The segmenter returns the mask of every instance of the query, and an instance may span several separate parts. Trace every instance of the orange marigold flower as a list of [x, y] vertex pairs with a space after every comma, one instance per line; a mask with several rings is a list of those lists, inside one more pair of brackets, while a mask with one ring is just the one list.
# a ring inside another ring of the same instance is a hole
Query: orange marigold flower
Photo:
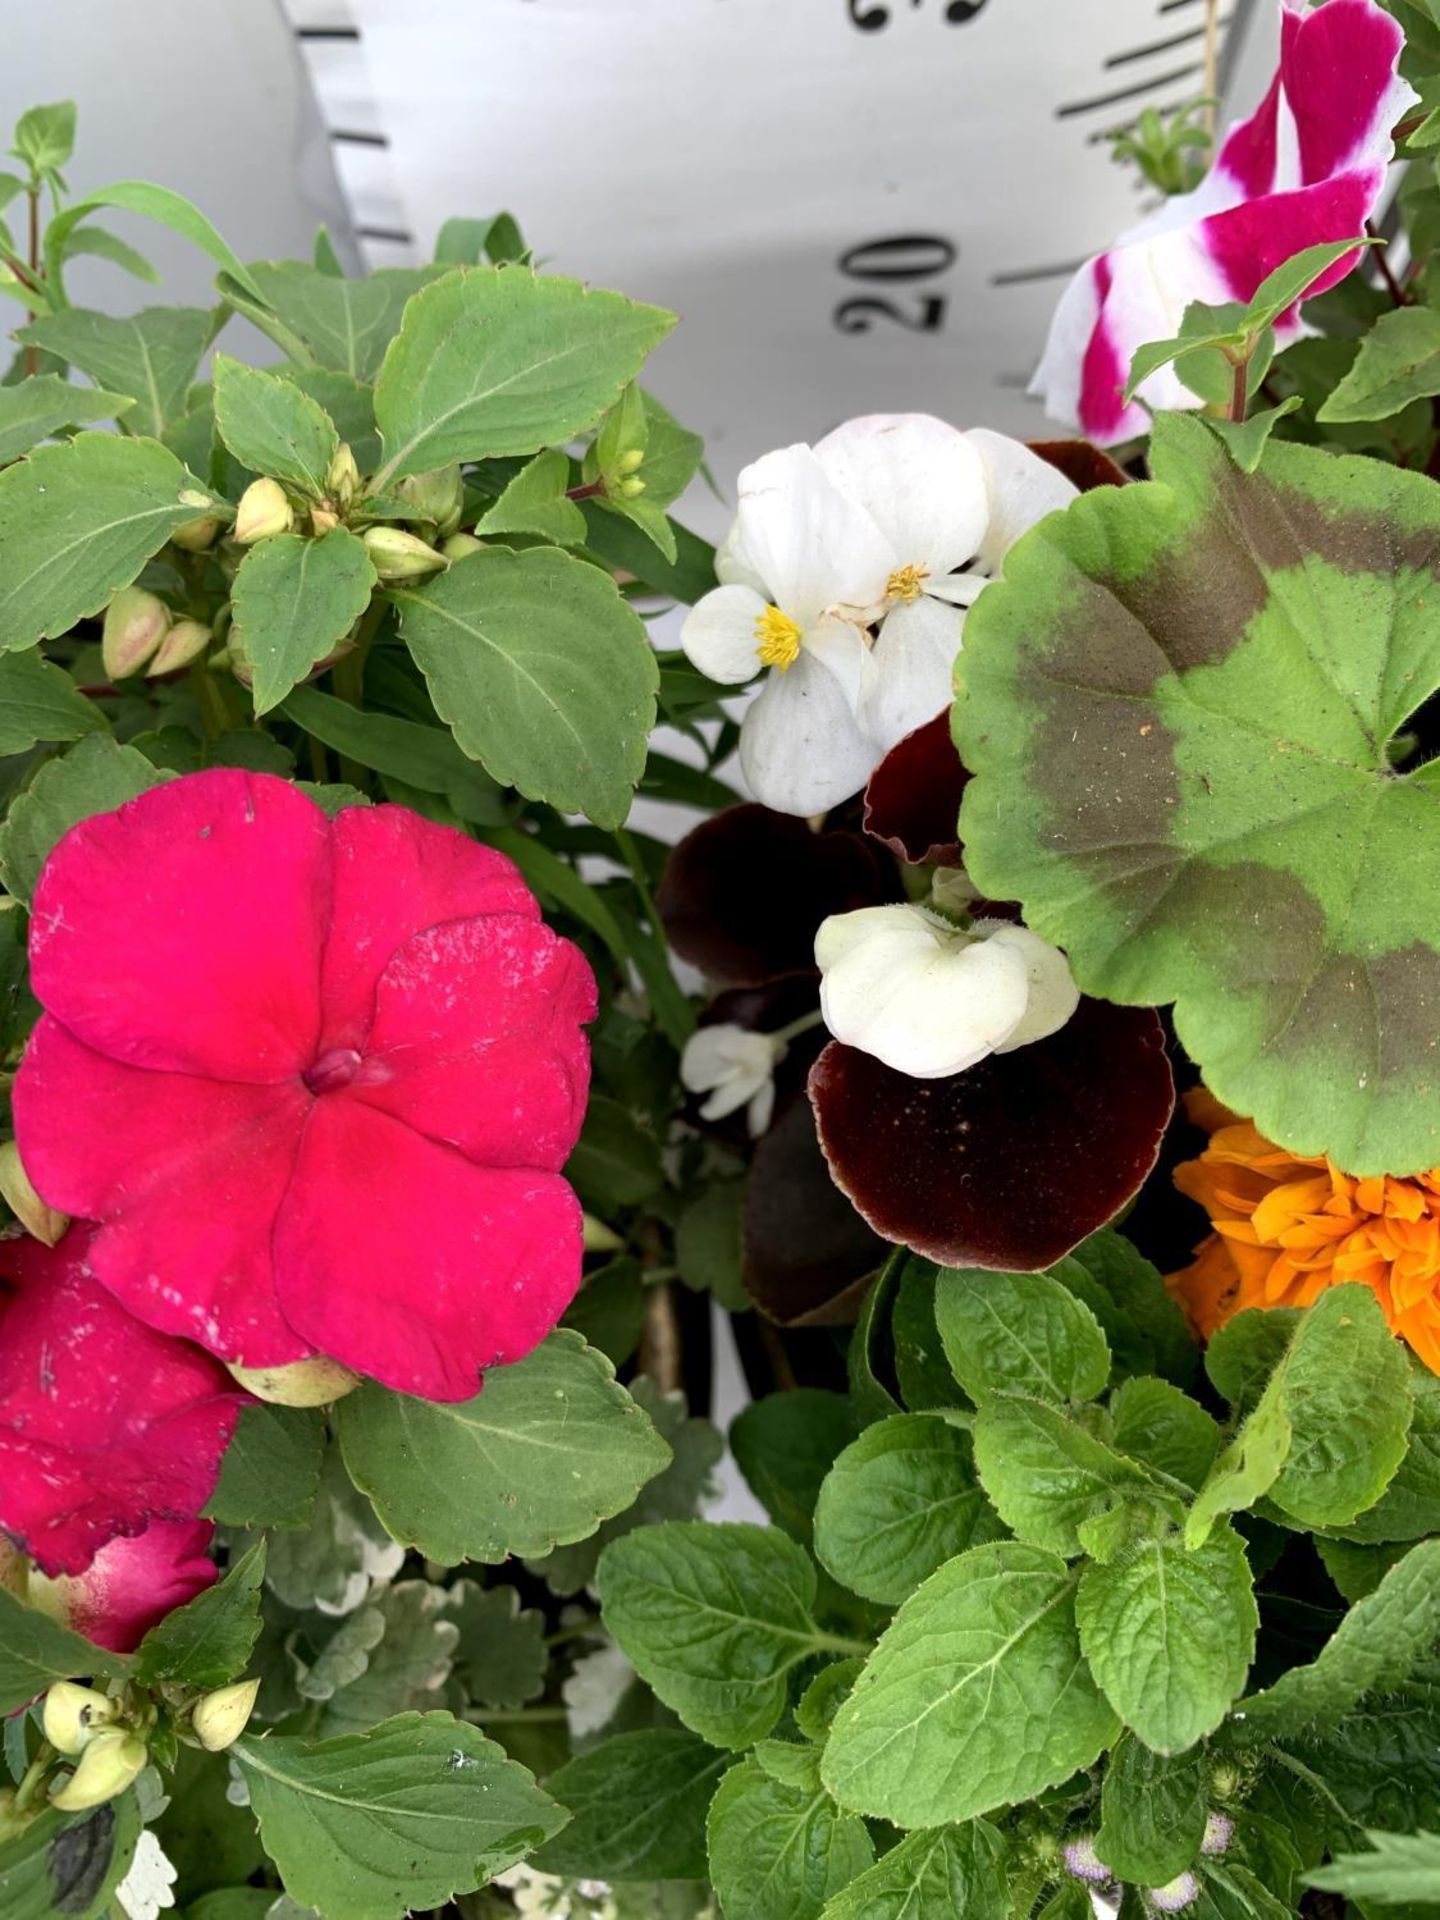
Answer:
[[1325, 1157], [1297, 1155], [1277, 1146], [1201, 1089], [1184, 1096], [1188, 1113], [1212, 1137], [1202, 1155], [1175, 1169], [1176, 1187], [1205, 1208], [1213, 1227], [1190, 1266], [1168, 1277], [1167, 1284], [1202, 1339], [1243, 1309], [1309, 1305], [1330, 1285], [1359, 1281], [1373, 1290], [1389, 1323], [1431, 1370], [1440, 1373], [1440, 1167], [1405, 1178], [1383, 1175], [1361, 1179], [1344, 1173]]

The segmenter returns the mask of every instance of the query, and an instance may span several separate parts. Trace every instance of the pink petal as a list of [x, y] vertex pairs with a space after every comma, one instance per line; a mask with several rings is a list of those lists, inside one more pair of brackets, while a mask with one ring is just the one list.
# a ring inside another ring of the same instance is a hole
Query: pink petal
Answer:
[[575, 1293], [580, 1277], [581, 1208], [566, 1182], [553, 1172], [475, 1167], [458, 1153], [426, 1139], [345, 1092], [317, 1100], [275, 1234], [277, 1289], [286, 1318], [314, 1347], [392, 1388], [438, 1400], [466, 1399], [476, 1392], [483, 1369], [522, 1358], [548, 1334]]
[[593, 973], [580, 950], [538, 922], [506, 914], [450, 922], [412, 938], [393, 957], [378, 984], [374, 1022], [353, 1094], [481, 1164], [560, 1170], [570, 1155], [583, 1120], [589, 1081], [589, 1049], [580, 1024], [594, 1018], [598, 1000]]
[[86, 1271], [87, 1234], [74, 1227], [53, 1251], [30, 1239], [0, 1247], [0, 1271], [18, 1286], [0, 1306], [0, 1527], [14, 1536], [47, 1574], [79, 1573], [116, 1536], [137, 1534], [153, 1520], [193, 1521], [210, 1495], [244, 1395], [219, 1365], [199, 1350], [151, 1330], [133, 1317]]
[[437, 825], [399, 806], [344, 809], [332, 823], [333, 891], [322, 983], [325, 1049], [362, 1047], [373, 1015], [375, 986], [394, 953], [413, 935], [444, 921], [492, 913], [515, 914], [538, 921], [539, 907], [510, 860], [453, 829]]
[[304, 1357], [310, 1350], [285, 1324], [276, 1305], [270, 1249], [272, 1225], [291, 1176], [310, 1097], [298, 1078], [271, 1087], [220, 1081], [126, 1066], [82, 1044], [48, 1015], [35, 1028], [13, 1091], [17, 1139], [29, 1176], [53, 1207], [99, 1223], [88, 1251], [89, 1267], [136, 1315], [164, 1333], [188, 1337], [225, 1358], [263, 1367]]
[[208, 1551], [214, 1528], [208, 1521], [156, 1522], [135, 1538], [117, 1538], [101, 1549], [85, 1573], [60, 1577], [38, 1592], [32, 1579], [31, 1600], [98, 1645], [120, 1654], [132, 1651], [156, 1623], [177, 1607], [183, 1606], [215, 1582], [218, 1570]]
[[255, 1082], [275, 1081], [298, 1070], [313, 1056], [318, 1034], [321, 924], [328, 891], [328, 824], [322, 812], [285, 780], [232, 769], [216, 769], [153, 788], [116, 811], [87, 819], [64, 836], [46, 862], [36, 891], [30, 945], [33, 990], [50, 1012], [93, 1048], [135, 1065]]

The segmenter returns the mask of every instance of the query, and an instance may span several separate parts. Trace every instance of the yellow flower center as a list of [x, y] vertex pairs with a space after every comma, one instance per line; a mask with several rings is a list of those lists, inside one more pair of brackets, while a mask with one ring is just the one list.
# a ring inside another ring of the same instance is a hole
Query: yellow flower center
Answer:
[[776, 606], [770, 605], [756, 618], [754, 630], [759, 659], [763, 665], [785, 671], [793, 665], [800, 653], [802, 635], [800, 626]]
[[909, 603], [919, 598], [924, 590], [924, 583], [929, 577], [929, 569], [916, 565], [907, 565], [892, 572], [887, 583], [887, 596], [891, 599]]

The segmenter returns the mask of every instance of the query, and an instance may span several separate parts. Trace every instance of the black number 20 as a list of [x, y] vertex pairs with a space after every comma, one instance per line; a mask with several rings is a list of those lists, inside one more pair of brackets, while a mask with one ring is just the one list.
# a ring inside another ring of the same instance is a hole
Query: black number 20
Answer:
[[[950, 240], [938, 235], [898, 235], [866, 242], [849, 249], [838, 261], [839, 271], [849, 279], [862, 282], [905, 283], [930, 280], [953, 267], [959, 252]], [[917, 289], [906, 293], [905, 304], [873, 294], [848, 298], [835, 307], [833, 321], [838, 330], [848, 334], [869, 332], [877, 320], [886, 319], [911, 332], [938, 332], [944, 325], [948, 302], [946, 294]]]

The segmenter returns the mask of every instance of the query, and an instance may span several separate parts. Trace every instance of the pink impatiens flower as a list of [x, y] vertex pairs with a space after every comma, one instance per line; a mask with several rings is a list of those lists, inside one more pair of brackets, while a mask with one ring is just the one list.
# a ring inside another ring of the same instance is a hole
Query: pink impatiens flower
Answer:
[[28, 1604], [100, 1646], [119, 1653], [132, 1652], [152, 1626], [176, 1608], [185, 1605], [215, 1582], [219, 1571], [208, 1551], [214, 1527], [205, 1520], [155, 1522], [134, 1538], [118, 1537], [102, 1548], [82, 1573], [48, 1577], [0, 1541], [0, 1586], [10, 1586]]
[[[151, 1585], [155, 1565], [174, 1558], [175, 1541], [185, 1534], [183, 1559], [196, 1562], [206, 1542], [194, 1534], [196, 1517], [211, 1495], [241, 1406], [247, 1397], [210, 1355], [138, 1322], [87, 1270], [88, 1234], [77, 1226], [53, 1250], [30, 1238], [0, 1245], [0, 1529], [17, 1540], [46, 1576], [82, 1575], [89, 1569], [109, 1587], [138, 1578]], [[148, 1531], [157, 1534], [141, 1557], [111, 1556], [111, 1542]]]
[[581, 953], [542, 925], [535, 900], [504, 856], [396, 806], [345, 808], [332, 819], [289, 782], [224, 768], [175, 780], [70, 831], [49, 857], [35, 895], [31, 941], [32, 987], [47, 1011], [35, 1030], [14, 1087], [17, 1138], [27, 1172], [48, 1204], [98, 1224], [88, 1254], [91, 1271], [145, 1322], [249, 1368], [274, 1368], [320, 1352], [391, 1387], [442, 1401], [472, 1396], [484, 1368], [522, 1358], [554, 1326], [580, 1281], [581, 1208], [560, 1172], [578, 1135], [588, 1091], [588, 1046], [580, 1027], [596, 1013], [596, 983]]
[[[1121, 399], [1135, 352], [1144, 344], [1175, 337], [1189, 302], [1249, 301], [1267, 274], [1307, 247], [1359, 235], [1376, 204], [1394, 151], [1392, 129], [1416, 96], [1396, 71], [1404, 37], [1398, 24], [1372, 0], [1332, 0], [1312, 12], [1302, 0], [1282, 0], [1280, 68], [1255, 115], [1230, 130], [1208, 175], [1192, 193], [1174, 196], [1078, 271], [1059, 303], [1033, 387], [1054, 418], [1077, 423], [1093, 442], [1108, 446], [1149, 429], [1145, 408]], [[1138, 393], [1156, 409], [1200, 405], [1169, 366], [1145, 379]], [[1349, 253], [1315, 280], [1308, 294], [1321, 293], [1346, 275], [1359, 257]], [[1302, 330], [1294, 308], [1276, 324], [1277, 341], [1285, 345]]]

